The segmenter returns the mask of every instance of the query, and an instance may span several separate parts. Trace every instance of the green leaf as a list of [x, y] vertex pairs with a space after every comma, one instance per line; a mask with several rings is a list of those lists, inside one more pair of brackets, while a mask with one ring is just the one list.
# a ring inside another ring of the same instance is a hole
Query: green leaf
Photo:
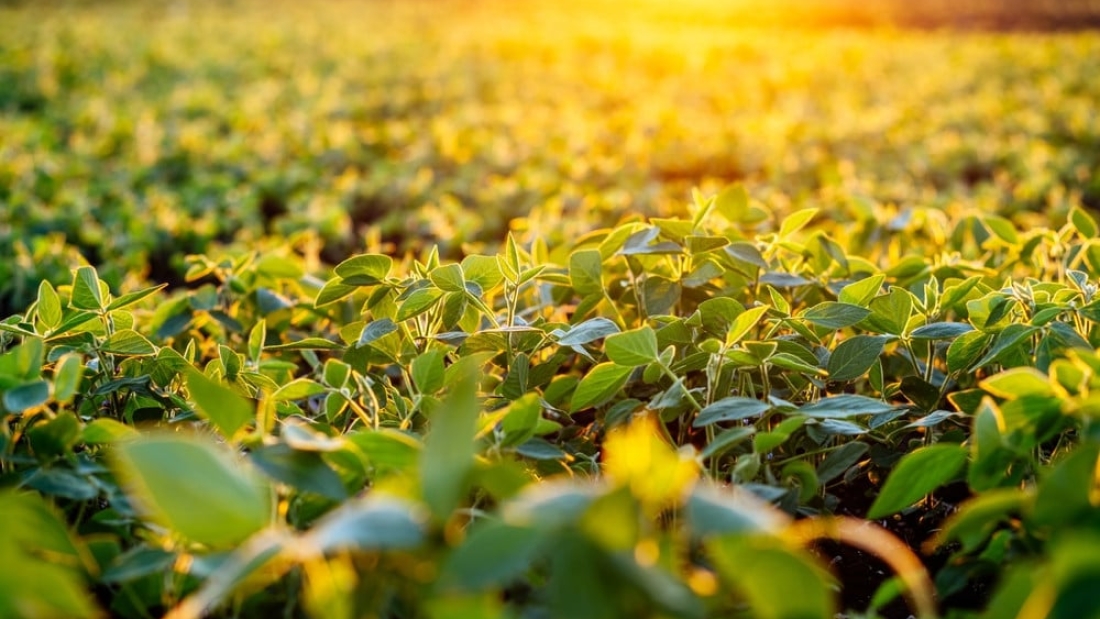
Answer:
[[837, 330], [856, 324], [871, 314], [871, 310], [855, 305], [845, 303], [825, 301], [807, 309], [800, 314], [802, 318], [816, 325], [829, 329]]
[[1068, 219], [1083, 239], [1093, 239], [1100, 235], [1100, 228], [1093, 217], [1086, 211], [1075, 204], [1070, 210]]
[[451, 264], [438, 267], [429, 273], [429, 278], [435, 286], [444, 291], [449, 292], [457, 292], [461, 293], [466, 291], [464, 274], [462, 268], [459, 264]]
[[120, 329], [113, 334], [101, 345], [101, 351], [113, 354], [129, 356], [146, 356], [156, 354], [157, 350], [155, 345], [139, 333], [131, 329]]
[[195, 402], [199, 416], [210, 421], [224, 437], [231, 440], [238, 430], [255, 418], [254, 406], [248, 400], [227, 387], [215, 382], [195, 370], [187, 374], [187, 385], [190, 398]]
[[61, 517], [41, 498], [30, 493], [9, 491], [0, 492], [0, 617], [16, 619], [45, 618], [60, 618], [83, 619], [101, 616], [88, 593], [84, 565], [89, 564], [88, 549], [71, 537]]
[[903, 456], [890, 474], [867, 514], [868, 519], [878, 519], [906, 508], [958, 476], [966, 464], [968, 452], [964, 445], [941, 443], [918, 449]]
[[913, 330], [910, 336], [913, 339], [922, 340], [952, 340], [964, 334], [974, 331], [974, 328], [969, 324], [965, 323], [943, 322], [937, 322], [924, 325]]
[[61, 456], [71, 452], [71, 448], [75, 445], [81, 434], [81, 423], [71, 411], [62, 411], [55, 417], [48, 421], [34, 425], [27, 433], [32, 448], [37, 457], [42, 458]]
[[894, 406], [881, 400], [853, 394], [842, 394], [823, 398], [815, 402], [804, 405], [798, 409], [799, 414], [816, 418], [848, 418], [863, 415], [877, 415], [895, 410]]
[[422, 354], [413, 359], [410, 369], [412, 378], [417, 389], [421, 394], [435, 394], [443, 388], [445, 373], [443, 352], [438, 349], [433, 349]]
[[50, 383], [44, 380], [38, 380], [22, 384], [7, 390], [3, 393], [2, 400], [5, 408], [11, 413], [18, 414], [42, 405], [50, 400]]
[[1015, 347], [1026, 342], [1031, 335], [1037, 331], [1038, 327], [1014, 323], [1008, 326], [994, 337], [993, 344], [984, 356], [970, 366], [969, 371], [975, 371], [1000, 360]]
[[768, 306], [758, 306], [744, 311], [738, 315], [732, 322], [726, 335], [726, 342], [728, 346], [738, 342], [747, 335], [756, 326], [759, 321], [768, 311]]
[[697, 484], [692, 490], [687, 502], [687, 518], [693, 537], [698, 538], [731, 534], [745, 535], [778, 533], [787, 525], [784, 515], [748, 491], [740, 488], [731, 489], [721, 489], [705, 484]]
[[438, 288], [421, 288], [410, 294], [401, 304], [398, 308], [395, 321], [400, 322], [412, 318], [426, 311], [436, 304], [445, 292]]
[[446, 521], [465, 495], [474, 464], [477, 421], [480, 411], [476, 397], [477, 374], [472, 369], [456, 379], [450, 395], [432, 415], [430, 430], [425, 440], [425, 447], [421, 455], [419, 471], [424, 500], [439, 521]]
[[751, 437], [755, 432], [754, 426], [735, 426], [720, 433], [710, 442], [706, 446], [699, 454], [699, 458], [703, 460], [722, 455], [724, 453], [735, 445]]
[[739, 420], [760, 416], [772, 408], [770, 404], [756, 399], [738, 396], [730, 396], [717, 401], [707, 406], [700, 411], [693, 423], [693, 427], [703, 427], [724, 421]]
[[119, 443], [114, 447], [113, 471], [123, 482], [128, 495], [148, 518], [193, 541], [216, 547], [236, 546], [271, 522], [273, 503], [270, 490], [232, 455], [211, 441], [178, 435], [149, 435], [136, 440]]
[[798, 231], [808, 224], [819, 211], [819, 208], [806, 208], [794, 212], [784, 218], [780, 226], [779, 235], [780, 238], [786, 238]]
[[1028, 493], [1018, 488], [1001, 488], [989, 490], [962, 504], [958, 511], [951, 515], [935, 538], [936, 545], [940, 546], [953, 541], [961, 542], [960, 552], [967, 553], [978, 550], [1000, 526], [1022, 511], [1032, 498]]
[[342, 280], [342, 284], [350, 286], [372, 286], [383, 282], [392, 269], [392, 260], [389, 256], [376, 254], [365, 254], [355, 256], [344, 261], [335, 267], [335, 272]]
[[298, 378], [282, 386], [270, 396], [275, 401], [283, 401], [300, 400], [324, 393], [327, 391], [325, 386], [311, 379], [305, 378]]
[[830, 379], [837, 381], [843, 381], [852, 380], [861, 376], [869, 370], [882, 353], [888, 338], [884, 336], [856, 335], [840, 343], [831, 354], [828, 362], [827, 369]]
[[748, 192], [742, 184], [737, 183], [726, 186], [715, 198], [715, 207], [719, 214], [732, 223], [744, 222], [749, 210], [749, 199]]
[[880, 292], [882, 285], [885, 280], [885, 275], [880, 274], [867, 277], [847, 285], [841, 289], [837, 299], [841, 302], [856, 305], [862, 307], [866, 307], [873, 298]]
[[604, 345], [604, 352], [610, 360], [619, 365], [634, 367], [647, 364], [658, 360], [657, 338], [655, 331], [647, 325], [637, 329], [607, 336]]
[[103, 295], [96, 270], [90, 266], [85, 266], [77, 269], [74, 273], [73, 287], [70, 302], [70, 307], [77, 309], [102, 311], [105, 307]]
[[488, 292], [500, 284], [504, 280], [497, 258], [493, 256], [479, 255], [467, 255], [462, 261], [461, 267], [467, 281], [476, 283], [483, 292]]
[[388, 318], [384, 318], [368, 323], [364, 326], [355, 347], [361, 347], [370, 344], [391, 333], [397, 332], [398, 328], [394, 321]]
[[149, 296], [165, 288], [168, 284], [162, 284], [126, 294], [114, 300], [108, 305], [107, 310], [111, 311], [123, 309], [139, 302]]
[[1054, 396], [1055, 393], [1046, 375], [1033, 367], [1020, 367], [1007, 370], [984, 380], [980, 384], [981, 388], [995, 396], [1006, 399], [1016, 399], [1028, 396]]
[[596, 366], [585, 375], [577, 386], [571, 401], [570, 410], [574, 412], [591, 407], [599, 406], [610, 400], [626, 383], [633, 370], [631, 366], [625, 366], [610, 362], [606, 362]]
[[621, 332], [619, 328], [612, 320], [600, 316], [575, 325], [558, 338], [558, 344], [564, 346], [575, 346], [587, 344], [598, 339]]
[[830, 452], [817, 468], [817, 476], [820, 483], [825, 484], [842, 475], [852, 466], [862, 459], [869, 449], [868, 444], [856, 441], [845, 443]]
[[250, 453], [250, 459], [257, 468], [275, 480], [283, 483], [302, 491], [314, 493], [324, 497], [339, 501], [347, 498], [347, 493], [339, 476], [325, 461], [320, 452], [296, 450], [284, 442], [255, 449]]
[[341, 278], [334, 278], [325, 283], [320, 291], [314, 301], [314, 307], [319, 308], [337, 302], [350, 296], [356, 292], [359, 287], [347, 284]]
[[310, 549], [318, 556], [340, 552], [414, 548], [421, 545], [425, 538], [425, 516], [418, 506], [403, 500], [371, 492], [366, 498], [352, 501], [331, 512], [318, 521], [301, 540], [304, 548]]
[[821, 569], [807, 552], [792, 548], [778, 537], [757, 535], [753, 536], [730, 536], [706, 541], [705, 548], [724, 580], [734, 585], [747, 601], [753, 616], [762, 619], [830, 619], [836, 612], [832, 591], [831, 578]]
[[532, 528], [511, 525], [496, 521], [489, 521], [474, 526], [461, 545], [452, 552], [442, 564], [441, 583], [456, 586], [466, 590], [481, 590], [504, 587], [520, 577], [532, 564], [540, 554], [546, 541], [545, 532]]
[[61, 322], [63, 315], [61, 302], [58, 294], [48, 280], [42, 280], [39, 286], [38, 292], [37, 309], [38, 316], [42, 323], [49, 329], [55, 329]]
[[946, 356], [948, 371], [953, 372], [958, 372], [972, 366], [988, 345], [994, 336], [978, 331], [971, 331], [956, 338], [949, 347]]
[[573, 288], [577, 293], [583, 296], [603, 292], [602, 275], [602, 259], [599, 251], [591, 249], [577, 251], [570, 256], [569, 273], [570, 281]]
[[877, 332], [900, 336], [904, 334], [912, 311], [913, 303], [913, 297], [905, 290], [894, 286], [888, 294], [875, 297], [870, 301], [869, 306], [871, 313], [866, 319], [866, 325], [869, 329]]
[[263, 349], [270, 351], [293, 351], [316, 350], [342, 350], [345, 348], [341, 344], [318, 337], [308, 337], [299, 340], [282, 344], [267, 346]]
[[89, 445], [102, 444], [110, 444], [139, 436], [139, 432], [132, 427], [108, 418], [100, 418], [92, 421], [85, 426], [81, 435], [81, 441]]

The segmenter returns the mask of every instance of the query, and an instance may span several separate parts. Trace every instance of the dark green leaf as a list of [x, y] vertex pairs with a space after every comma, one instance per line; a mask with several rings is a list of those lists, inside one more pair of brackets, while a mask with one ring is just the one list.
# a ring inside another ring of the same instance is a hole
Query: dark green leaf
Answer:
[[50, 400], [50, 383], [42, 380], [22, 384], [7, 390], [3, 394], [2, 400], [5, 408], [11, 413], [20, 414], [28, 410], [42, 405]]
[[314, 493], [335, 500], [347, 499], [347, 493], [339, 476], [324, 460], [320, 452], [296, 450], [285, 444], [280, 443], [252, 450], [250, 458], [257, 468], [276, 480], [302, 491]]
[[619, 327], [611, 320], [601, 317], [597, 317], [575, 325], [558, 338], [558, 344], [564, 346], [574, 346], [587, 344], [598, 339], [620, 332]]
[[827, 368], [830, 379], [838, 381], [852, 380], [865, 374], [872, 366], [882, 353], [888, 338], [884, 336], [856, 335], [840, 343], [834, 350], [830, 356]]
[[443, 563], [441, 580], [445, 584], [451, 584], [469, 590], [479, 590], [495, 587], [502, 587], [521, 576], [540, 554], [546, 540], [546, 534], [536, 529], [510, 525], [495, 521], [490, 521], [473, 528], [461, 545], [452, 552]]
[[702, 427], [723, 421], [740, 420], [761, 415], [772, 408], [770, 404], [751, 398], [736, 396], [731, 396], [717, 401], [707, 406], [699, 412], [693, 423], [693, 427]]
[[924, 325], [913, 330], [909, 337], [916, 339], [939, 340], [952, 340], [963, 334], [974, 331], [973, 327], [966, 323], [942, 322], [937, 322]]
[[862, 415], [876, 415], [892, 411], [894, 407], [890, 404], [882, 401], [864, 396], [849, 394], [843, 394], [824, 398], [815, 402], [801, 406], [798, 411], [801, 415], [818, 418], [847, 418]]

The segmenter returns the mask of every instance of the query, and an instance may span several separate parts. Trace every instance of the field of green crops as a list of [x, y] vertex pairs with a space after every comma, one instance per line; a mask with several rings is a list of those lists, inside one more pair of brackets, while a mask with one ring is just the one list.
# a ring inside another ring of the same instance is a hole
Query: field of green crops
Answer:
[[[1100, 618], [1100, 182], [1100, 34], [1093, 30], [928, 29], [933, 2], [910, 16], [894, 1], [847, 11], [845, 2], [442, 0], [50, 2], [0, 2], [0, 618], [272, 617], [422, 619], [819, 618]], [[947, 24], [1084, 24], [1090, 1], [1033, 3], [1005, 22], [986, 13], [994, 0], [961, 0]]]

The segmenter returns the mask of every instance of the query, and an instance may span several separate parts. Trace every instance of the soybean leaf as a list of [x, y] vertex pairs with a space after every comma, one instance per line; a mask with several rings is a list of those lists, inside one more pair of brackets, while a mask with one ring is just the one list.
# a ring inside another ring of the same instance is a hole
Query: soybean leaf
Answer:
[[558, 344], [564, 346], [574, 346], [586, 344], [601, 338], [620, 332], [619, 327], [611, 320], [601, 317], [597, 317], [575, 325], [558, 338]]
[[831, 354], [826, 368], [832, 380], [841, 381], [851, 380], [859, 377], [866, 373], [880, 356], [889, 338], [884, 336], [856, 335], [840, 343]]
[[602, 293], [602, 259], [599, 250], [590, 249], [577, 251], [570, 256], [569, 273], [570, 282], [575, 291], [582, 296], [598, 293]]
[[392, 260], [389, 256], [376, 254], [366, 254], [352, 257], [337, 265], [335, 272], [341, 279], [342, 285], [355, 286], [372, 286], [383, 282], [388, 275], [392, 267]]
[[254, 449], [250, 454], [251, 461], [262, 471], [273, 479], [303, 491], [314, 493], [335, 500], [347, 499], [347, 493], [339, 476], [325, 461], [320, 452], [296, 450], [283, 442]]
[[455, 585], [466, 590], [479, 590], [507, 585], [525, 572], [539, 555], [546, 540], [546, 532], [533, 528], [511, 525], [497, 521], [489, 521], [473, 528], [461, 545], [452, 552], [443, 563], [441, 581], [445, 584]]
[[143, 356], [155, 354], [157, 350], [155, 345], [139, 333], [131, 329], [120, 329], [113, 334], [102, 344], [101, 351], [109, 353], [130, 356]]
[[43, 280], [39, 286], [37, 307], [38, 317], [48, 329], [55, 329], [61, 322], [63, 315], [61, 302], [58, 294], [48, 280]]
[[868, 519], [878, 519], [906, 508], [941, 486], [951, 481], [960, 474], [966, 463], [968, 453], [964, 445], [941, 443], [918, 449], [902, 457], [889, 476], [867, 514]]
[[608, 336], [605, 340], [604, 349], [608, 358], [616, 364], [633, 367], [650, 363], [658, 360], [657, 340], [656, 333], [648, 325], [641, 328]]
[[248, 400], [231, 389], [214, 381], [196, 371], [188, 374], [187, 385], [190, 398], [195, 402], [199, 415], [208, 420], [228, 439], [232, 439], [238, 430], [255, 417], [254, 406]]
[[464, 374], [455, 378], [452, 393], [431, 417], [431, 427], [426, 439], [420, 462], [420, 482], [425, 502], [439, 521], [445, 521], [458, 505], [465, 493], [474, 466], [475, 440], [479, 410], [476, 398], [476, 367], [464, 368]]
[[867, 444], [857, 441], [853, 441], [844, 444], [830, 452], [817, 468], [817, 476], [820, 483], [825, 484], [840, 476], [856, 463], [868, 452], [869, 448]]
[[42, 405], [49, 401], [50, 395], [50, 383], [44, 380], [39, 380], [22, 384], [7, 390], [3, 394], [2, 401], [7, 411], [17, 414]]
[[371, 493], [365, 498], [350, 502], [328, 514], [313, 526], [302, 539], [303, 546], [313, 550], [318, 556], [339, 552], [414, 548], [422, 544], [425, 536], [425, 518], [421, 508], [404, 500]]
[[704, 460], [713, 457], [719, 456], [735, 445], [751, 437], [755, 432], [754, 426], [735, 426], [720, 433], [700, 452], [699, 457]]
[[274, 401], [286, 401], [303, 399], [326, 392], [326, 388], [322, 385], [311, 379], [305, 378], [298, 378], [280, 387], [271, 396]]
[[612, 398], [625, 384], [634, 368], [610, 362], [606, 362], [596, 366], [581, 380], [573, 394], [570, 408], [573, 412], [587, 408], [602, 405]]
[[394, 321], [389, 318], [384, 318], [368, 323], [364, 326], [356, 344], [356, 347], [366, 346], [391, 333], [396, 332], [398, 328]]
[[758, 306], [744, 311], [738, 315], [732, 322], [726, 335], [726, 340], [727, 344], [733, 344], [743, 339], [767, 312], [769, 308], [766, 306]]
[[[728, 536], [707, 541], [705, 547], [722, 578], [733, 584], [745, 596], [754, 616], [762, 619], [825, 618], [834, 616], [835, 610], [830, 577], [818, 566], [807, 552], [791, 548], [778, 537], [758, 536]], [[750, 564], [753, 569], [744, 569]]]
[[938, 322], [924, 325], [913, 330], [909, 337], [915, 339], [938, 340], [952, 340], [964, 334], [975, 330], [970, 324], [953, 322]]
[[826, 301], [807, 309], [801, 314], [802, 318], [819, 326], [835, 330], [851, 326], [863, 320], [871, 314], [871, 310], [855, 305], [846, 303]]
[[873, 298], [878, 294], [885, 279], [884, 275], [880, 274], [871, 276], [847, 285], [841, 289], [837, 299], [841, 302], [856, 305], [862, 307], [866, 307]]
[[703, 427], [724, 421], [740, 420], [761, 415], [772, 408], [770, 404], [756, 399], [738, 396], [731, 396], [717, 401], [707, 406], [699, 412], [693, 423], [693, 427]]
[[165, 288], [168, 284], [162, 284], [138, 291], [126, 294], [113, 300], [108, 306], [106, 310], [110, 311], [122, 309], [137, 303], [143, 299]]
[[105, 308], [103, 293], [99, 283], [97, 272], [93, 267], [85, 266], [77, 269], [74, 274], [73, 286], [70, 298], [70, 307], [76, 309], [100, 311]]
[[847, 418], [862, 415], [879, 415], [894, 410], [894, 406], [879, 400], [863, 396], [851, 394], [844, 394], [820, 399], [815, 402], [804, 405], [798, 409], [799, 414], [817, 418]]
[[441, 290], [448, 292], [465, 292], [465, 278], [461, 266], [457, 264], [451, 264], [438, 267], [430, 272], [429, 277], [433, 284]]
[[147, 517], [190, 540], [216, 547], [236, 546], [271, 522], [272, 505], [270, 490], [232, 455], [214, 443], [180, 435], [149, 435], [139, 439], [117, 444], [114, 449], [113, 471], [123, 482], [127, 493]]

